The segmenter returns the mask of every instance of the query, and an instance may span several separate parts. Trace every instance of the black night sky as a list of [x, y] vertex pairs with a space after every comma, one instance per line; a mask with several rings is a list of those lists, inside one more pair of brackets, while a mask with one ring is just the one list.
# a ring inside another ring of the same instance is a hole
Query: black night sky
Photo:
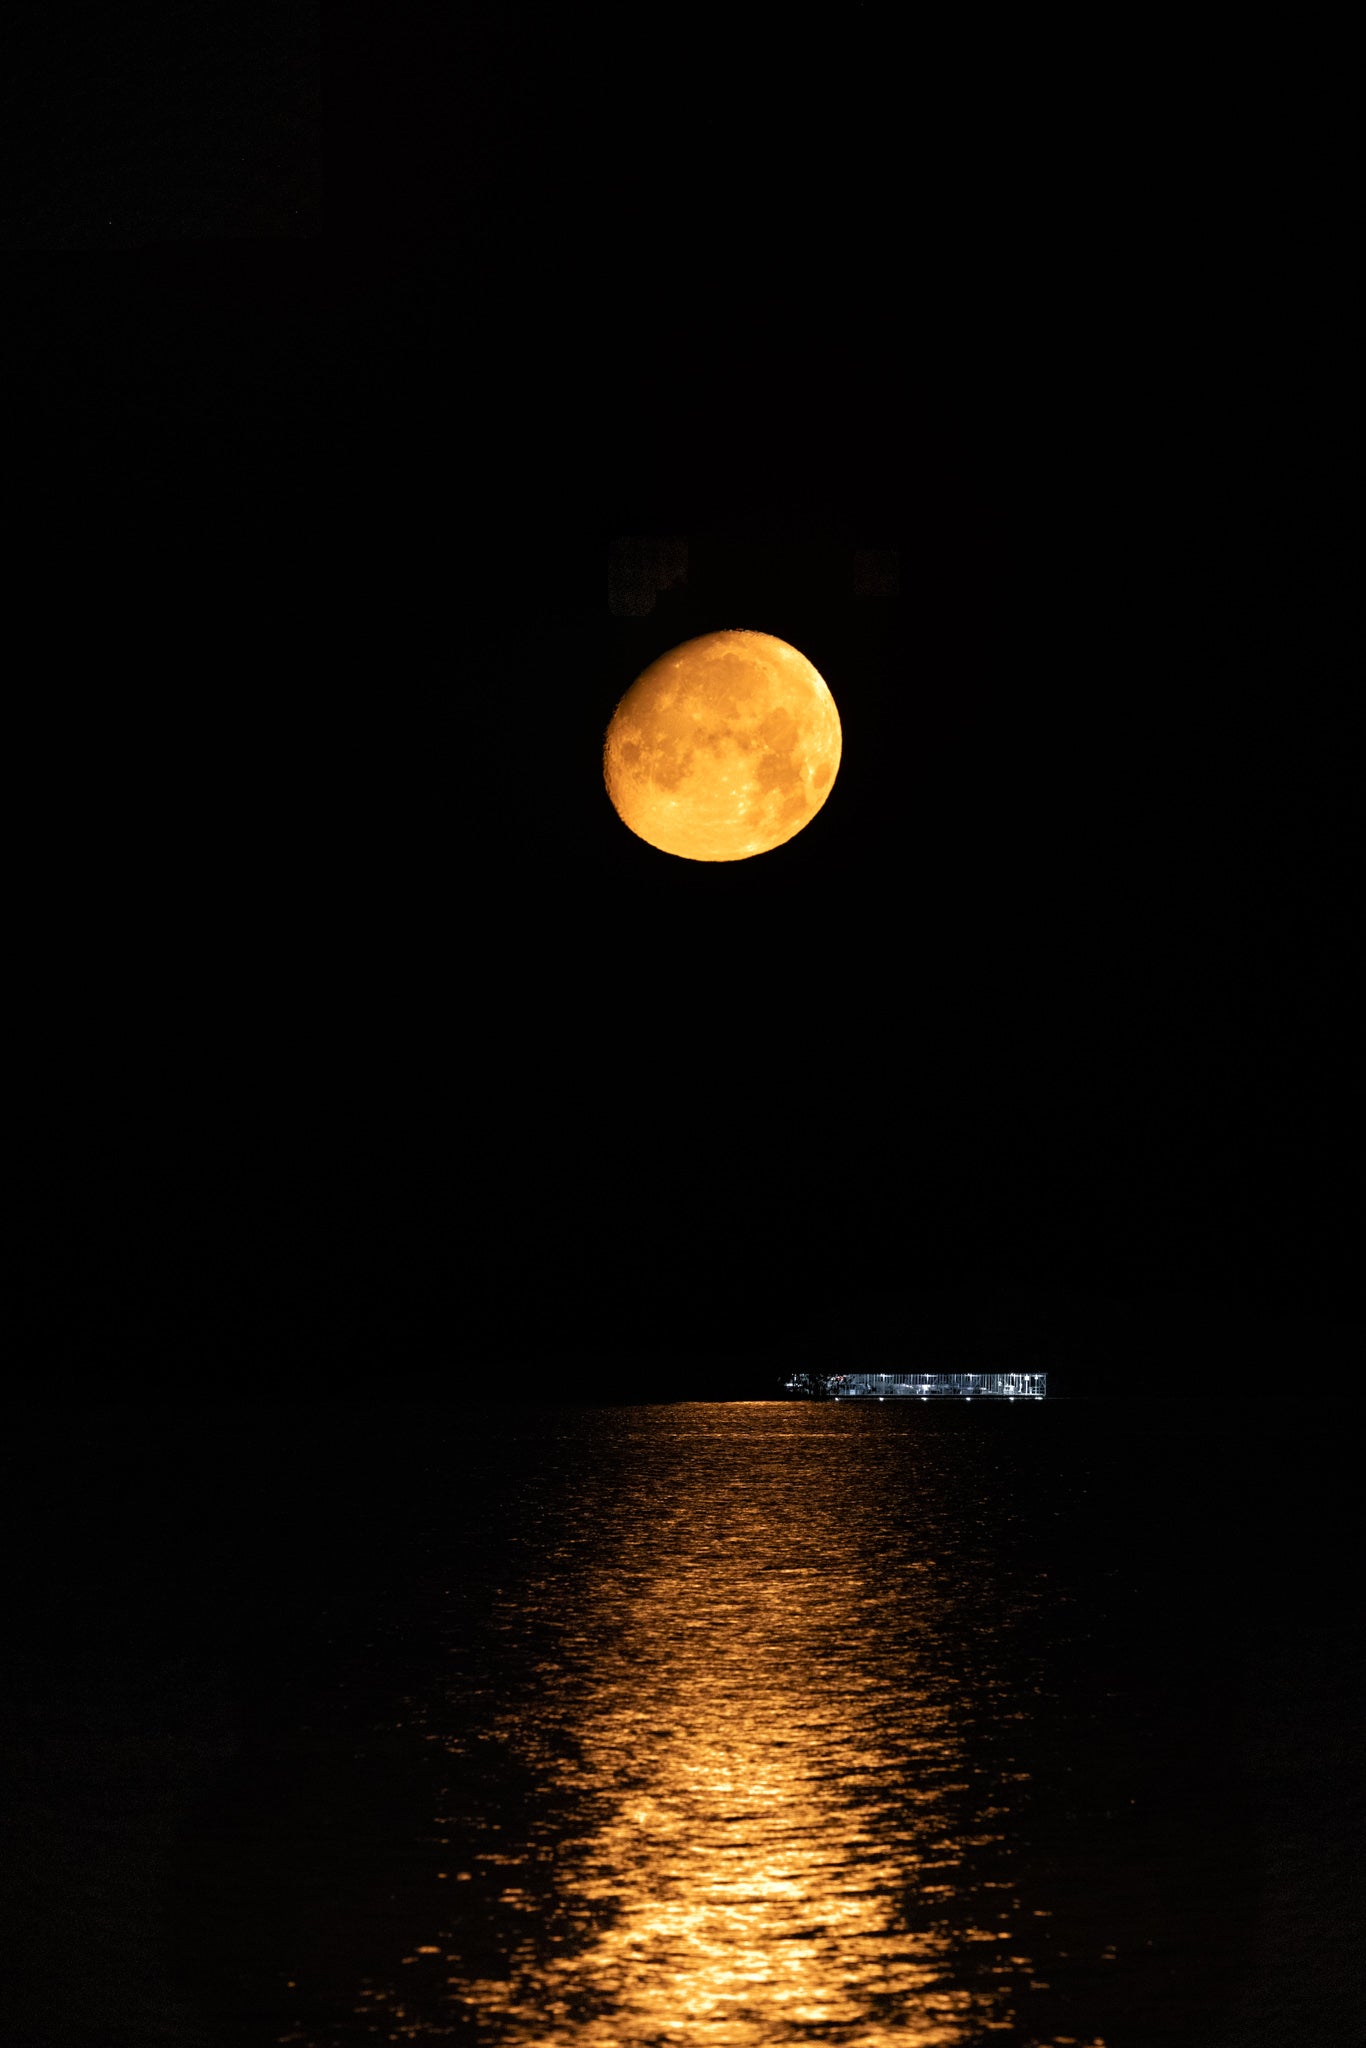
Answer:
[[[25, 180], [8, 199], [6, 263], [23, 355], [11, 565], [12, 1005], [25, 1029], [10, 1075], [25, 1127], [20, 1382], [41, 1399], [82, 1391], [277, 1394], [507, 1385], [595, 1393], [762, 1390], [793, 1362], [903, 1345], [930, 1364], [1020, 1359], [1098, 1393], [1136, 1366], [1196, 1374], [1297, 1357], [1338, 1386], [1359, 1332], [1358, 1037], [1347, 1006], [1360, 920], [1348, 855], [1360, 802], [1337, 709], [1345, 667], [1325, 624], [1340, 563], [1327, 422], [1289, 331], [1318, 317], [1314, 235], [1277, 211], [1275, 167], [1193, 51], [1157, 114], [1136, 69], [1102, 57], [1064, 93], [1047, 54], [919, 49], [871, 8], [746, 49], [678, 26], [623, 48], [610, 27], [518, 9], [423, 16], [312, 9], [177, 10], [175, 34], [115, 24], [107, 48], [32, 49]], [[845, 730], [839, 784], [809, 832], [758, 861], [710, 869], [656, 855], [619, 825], [600, 786], [601, 733], [633, 675], [677, 640], [734, 624], [790, 639], [831, 682]], [[608, 605], [613, 542], [686, 539], [687, 579], [634, 618]]]

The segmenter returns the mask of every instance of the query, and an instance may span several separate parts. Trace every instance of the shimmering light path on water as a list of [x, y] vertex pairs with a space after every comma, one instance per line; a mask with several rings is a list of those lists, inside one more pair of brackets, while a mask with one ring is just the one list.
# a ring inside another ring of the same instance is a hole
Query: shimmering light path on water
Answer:
[[1037, 1710], [1041, 1678], [1035, 1623], [1048, 1573], [1013, 1552], [1010, 1492], [993, 1478], [994, 1448], [865, 1410], [766, 1405], [566, 1414], [549, 1426], [547, 1469], [523, 1473], [520, 1509], [492, 1508], [514, 1546], [477, 1616], [464, 1588], [427, 1595], [455, 1601], [446, 1640], [456, 1677], [438, 1659], [405, 1707], [410, 1733], [462, 1762], [495, 1748], [508, 1810], [445, 1815], [471, 1845], [385, 1971], [358, 1988], [357, 2014], [411, 2038], [448, 2028], [526, 2047], [704, 2040], [728, 2048], [811, 2041], [948, 2044], [1012, 2031], [1020, 1999], [1038, 1979], [1045, 1909], [1023, 1895], [1016, 1845], [1030, 1791], [1019, 1736]]
[[[843, 1460], [823, 1458], [821, 1445], [848, 1442], [848, 1433], [753, 1427], [649, 1432], [650, 1455], [625, 1493], [579, 1612], [564, 1615], [564, 1659], [538, 1702], [519, 1701], [498, 1730], [546, 1778], [588, 1802], [595, 1825], [557, 1848], [556, 1940], [538, 1926], [512, 1948], [510, 1976], [454, 1987], [483, 2016], [505, 2015], [507, 2041], [647, 2041], [693, 2029], [726, 2046], [809, 2039], [814, 2026], [841, 2040], [948, 2042], [1009, 2015], [1011, 1980], [1029, 1965], [1001, 1846], [1020, 1782], [1008, 1734], [1023, 1709], [999, 1671], [995, 1640], [1005, 1622], [994, 1599], [975, 1625], [972, 1660], [948, 1652], [956, 1599], [928, 1557], [901, 1558], [906, 1577], [888, 1575], [888, 1545], [898, 1544], [875, 1463], [851, 1498]], [[1000, 1725], [997, 1768], [975, 1774], [964, 1753], [965, 1724]], [[928, 1477], [917, 1545], [935, 1550], [947, 1532]], [[526, 1613], [530, 1625], [552, 1613], [559, 1587], [546, 1579]], [[956, 1967], [961, 1949], [989, 1944], [989, 1969]], [[510, 1905], [527, 1897], [515, 1882], [502, 1894]]]
[[[184, 1961], [201, 2009], [229, 2016], [228, 2038], [312, 2048], [451, 2039], [502, 2048], [939, 2044], [1130, 2048], [1218, 2040], [1261, 1939], [1255, 1831], [1245, 1798], [1240, 1587], [1257, 1587], [1256, 1641], [1265, 1641], [1265, 1589], [1238, 1529], [1247, 1459], [1217, 1485], [1209, 1437], [1042, 1404], [772, 1404], [454, 1411], [414, 1437], [410, 1464], [382, 1466], [351, 1554], [381, 1558], [359, 1603], [319, 1536], [316, 1631], [294, 1688], [186, 1838], [177, 1896]], [[338, 1501], [364, 1501], [365, 1450], [336, 1484]]]

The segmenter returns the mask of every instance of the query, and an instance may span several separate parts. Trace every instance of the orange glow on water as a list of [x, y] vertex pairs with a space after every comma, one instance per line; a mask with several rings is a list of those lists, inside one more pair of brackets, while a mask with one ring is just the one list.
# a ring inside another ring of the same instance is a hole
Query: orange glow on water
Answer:
[[[827, 1641], [844, 1633], [871, 1590], [857, 1564], [776, 1570], [728, 1589], [724, 1573], [664, 1567], [633, 1603], [616, 1670], [606, 1671], [585, 1702], [572, 1785], [585, 1792], [614, 1791], [597, 1831], [563, 1847], [555, 1885], [569, 1934], [558, 1953], [541, 1954], [524, 1981], [451, 1982], [461, 2004], [500, 2020], [500, 2039], [550, 2048], [703, 2038], [729, 2048], [765, 2048], [826, 2026], [865, 2048], [891, 2043], [937, 2048], [1010, 2024], [996, 2000], [960, 1988], [945, 1967], [951, 1945], [1019, 1941], [999, 1928], [912, 1929], [896, 1902], [915, 1892], [921, 1920], [928, 1900], [950, 1901], [964, 1844], [954, 1833], [954, 1804], [967, 1787], [950, 1711], [928, 1692], [911, 1700], [872, 1664], [861, 1686], [831, 1692], [823, 1666]], [[889, 1710], [903, 1731], [908, 1707], [918, 1722], [918, 1773], [883, 1739], [880, 1723]], [[632, 1668], [642, 1664], [654, 1677], [647, 1687]]]
[[[628, 2048], [705, 2039], [720, 2048], [780, 2048], [819, 2036], [861, 2048], [948, 2048], [1016, 2030], [1016, 2008], [1038, 1969], [1012, 1869], [1010, 1834], [1020, 1780], [1009, 1734], [985, 1771], [971, 1731], [1024, 1719], [1018, 1696], [996, 1661], [996, 1625], [976, 1599], [970, 1624], [959, 1610], [962, 1580], [916, 1555], [889, 1572], [894, 1526], [871, 1464], [855, 1500], [803, 1433], [751, 1460], [743, 1437], [716, 1432], [714, 1455], [687, 1445], [632, 1472], [609, 1518], [575, 1550], [509, 1589], [489, 1626], [541, 1647], [537, 1682], [496, 1707], [475, 1737], [504, 1783], [538, 1788], [522, 1822], [516, 1804], [436, 1816], [435, 1828], [464, 1824], [471, 1847], [449, 1907], [408, 1928], [400, 1974], [366, 1983], [357, 2013], [397, 2039], [437, 2038], [472, 2021], [509, 2048]], [[924, 1516], [940, 1551], [956, 1540], [941, 1507], [926, 1496]], [[971, 1636], [975, 1663], [965, 1672], [960, 1645]]]
[[[798, 1668], [784, 1679], [757, 1652], [753, 1614], [719, 1653], [685, 1664], [669, 1697], [642, 1705], [629, 1686], [603, 1688], [585, 1745], [585, 1766], [613, 1776], [648, 1758], [648, 1776], [582, 1848], [569, 1880], [586, 1909], [615, 1907], [612, 1918], [584, 1950], [550, 1966], [541, 2017], [546, 2042], [643, 2040], [696, 2029], [729, 2048], [772, 2042], [812, 2027], [863, 2025], [856, 2039], [934, 2044], [962, 2041], [971, 2015], [965, 1994], [940, 1985], [941, 1940], [908, 1934], [889, 1906], [899, 1886], [939, 1869], [952, 1844], [936, 1838], [933, 1794], [910, 1799], [919, 1816], [919, 1861], [892, 1856], [850, 1793], [873, 1785], [884, 1764], [871, 1716], [852, 1728], [813, 1705]], [[818, 1630], [821, 1602], [789, 1576], [774, 1585], [788, 1631], [796, 1619]], [[647, 1617], [660, 1629], [679, 1630], [679, 1587], [657, 1587]], [[585, 1995], [611, 2010], [601, 2023], [569, 2023]], [[867, 2021], [878, 2004], [896, 2008], [889, 2028]]]

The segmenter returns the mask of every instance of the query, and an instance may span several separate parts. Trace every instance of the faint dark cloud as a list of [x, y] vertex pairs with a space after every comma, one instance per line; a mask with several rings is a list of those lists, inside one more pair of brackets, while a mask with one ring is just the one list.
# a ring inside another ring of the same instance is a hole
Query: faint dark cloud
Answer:
[[613, 539], [609, 547], [608, 584], [609, 610], [614, 617], [645, 617], [653, 611], [660, 592], [686, 583], [688, 572], [688, 543], [685, 537], [628, 536]]
[[872, 549], [856, 549], [853, 553], [853, 593], [856, 599], [895, 597], [900, 591], [900, 566], [899, 551], [889, 548]]

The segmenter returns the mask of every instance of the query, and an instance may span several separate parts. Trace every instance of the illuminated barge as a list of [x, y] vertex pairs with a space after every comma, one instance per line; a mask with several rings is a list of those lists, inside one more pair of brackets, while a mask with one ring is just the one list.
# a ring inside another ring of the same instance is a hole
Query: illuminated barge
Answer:
[[787, 1391], [838, 1400], [988, 1399], [1039, 1400], [1047, 1398], [1047, 1374], [1042, 1372], [870, 1373], [800, 1374], [787, 1382]]

